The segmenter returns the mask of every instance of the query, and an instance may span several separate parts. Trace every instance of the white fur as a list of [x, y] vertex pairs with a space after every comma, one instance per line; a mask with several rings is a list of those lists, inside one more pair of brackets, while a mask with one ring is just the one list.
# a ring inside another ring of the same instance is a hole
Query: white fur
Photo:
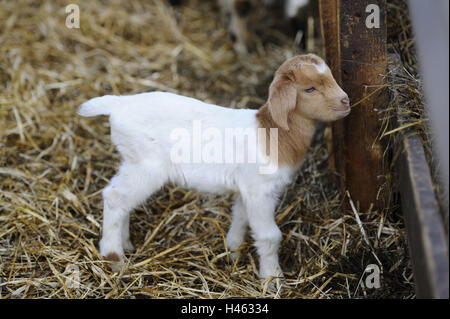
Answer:
[[322, 63], [318, 65], [314, 65], [319, 73], [323, 74], [324, 73], [325, 73], [328, 67], [327, 66], [323, 61]]
[[[100, 252], [103, 257], [115, 252], [122, 260], [123, 250], [132, 249], [128, 230], [129, 214], [138, 205], [168, 182], [205, 192], [223, 193], [228, 192], [235, 192], [235, 201], [232, 211], [232, 223], [226, 239], [230, 250], [236, 254], [236, 250], [243, 241], [248, 225], [251, 229], [260, 258], [260, 277], [265, 278], [282, 274], [277, 253], [281, 239], [281, 233], [275, 222], [274, 213], [280, 193], [291, 180], [297, 167], [281, 167], [273, 174], [259, 174], [258, 169], [259, 163], [236, 163], [226, 164], [186, 163], [176, 164], [171, 162], [170, 151], [174, 144], [170, 137], [171, 132], [178, 128], [191, 129], [193, 120], [201, 120], [204, 127], [213, 127], [223, 130], [227, 128], [250, 128], [257, 131], [256, 111], [247, 109], [237, 110], [204, 103], [198, 100], [170, 93], [154, 92], [127, 96], [105, 96], [89, 100], [80, 107], [79, 114], [85, 116], [110, 115], [111, 131], [111, 140], [115, 144], [123, 159], [118, 171], [103, 192], [104, 202], [103, 234], [100, 244]], [[250, 145], [246, 147], [258, 147]]]
[[299, 9], [305, 6], [309, 3], [310, 0], [287, 0], [285, 6], [285, 16], [288, 18], [292, 18], [296, 16], [298, 12]]

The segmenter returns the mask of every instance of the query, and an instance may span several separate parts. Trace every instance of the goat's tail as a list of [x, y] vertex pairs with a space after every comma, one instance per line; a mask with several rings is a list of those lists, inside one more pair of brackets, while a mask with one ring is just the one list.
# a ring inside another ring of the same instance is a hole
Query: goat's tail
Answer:
[[87, 101], [80, 106], [77, 112], [80, 116], [91, 117], [99, 115], [110, 115], [113, 111], [120, 103], [120, 96], [107, 95], [100, 97], [93, 98]]

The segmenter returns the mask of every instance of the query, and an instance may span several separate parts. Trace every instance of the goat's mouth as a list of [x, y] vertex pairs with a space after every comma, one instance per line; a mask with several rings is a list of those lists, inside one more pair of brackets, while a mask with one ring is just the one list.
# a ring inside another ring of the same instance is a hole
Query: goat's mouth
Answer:
[[344, 107], [332, 107], [332, 110], [339, 115], [343, 116], [347, 116], [351, 111], [351, 107], [350, 106], [346, 106]]

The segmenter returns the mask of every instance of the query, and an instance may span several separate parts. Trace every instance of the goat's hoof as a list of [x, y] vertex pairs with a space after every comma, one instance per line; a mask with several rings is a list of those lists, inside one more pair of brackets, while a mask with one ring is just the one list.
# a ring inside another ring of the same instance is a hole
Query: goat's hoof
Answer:
[[237, 54], [243, 56], [247, 56], [248, 54], [248, 50], [246, 45], [242, 43], [238, 42], [237, 41], [234, 45], [234, 49]]
[[106, 256], [103, 256], [103, 259], [109, 262], [108, 265], [110, 268], [112, 272], [119, 272], [123, 264], [123, 260], [122, 259], [118, 254], [114, 252], [109, 252], [111, 253], [106, 254]]
[[264, 288], [268, 291], [275, 292], [282, 291], [282, 285], [284, 278], [283, 276], [275, 277], [270, 276], [270, 277], [263, 279], [261, 279], [261, 283], [263, 287]]
[[136, 249], [135, 248], [130, 239], [123, 241], [123, 248], [125, 252], [132, 252]]
[[236, 261], [240, 255], [240, 252], [238, 251], [234, 251], [236, 252], [230, 252], [229, 257], [230, 255], [230, 259], [233, 261]]
[[284, 277], [283, 273], [280, 268], [280, 266], [278, 266], [271, 270], [265, 269], [266, 270], [262, 269], [260, 271], [260, 279], [263, 286], [264, 288], [267, 284], [267, 290], [272, 291], [278, 291], [281, 286], [283, 281], [284, 281]]

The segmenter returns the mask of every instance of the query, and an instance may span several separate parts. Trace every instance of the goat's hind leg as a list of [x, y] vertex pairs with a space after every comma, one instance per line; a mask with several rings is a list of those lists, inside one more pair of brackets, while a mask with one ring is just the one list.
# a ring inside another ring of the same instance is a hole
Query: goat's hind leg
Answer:
[[113, 271], [118, 271], [123, 260], [123, 251], [132, 248], [129, 238], [129, 216], [131, 211], [164, 184], [165, 180], [159, 172], [160, 168], [149, 169], [148, 167], [135, 163], [131, 164], [124, 162], [120, 167], [118, 172], [111, 180], [109, 184], [103, 191], [104, 204], [103, 221], [103, 231], [102, 238], [100, 242], [100, 255], [106, 259], [112, 262], [111, 267]]

